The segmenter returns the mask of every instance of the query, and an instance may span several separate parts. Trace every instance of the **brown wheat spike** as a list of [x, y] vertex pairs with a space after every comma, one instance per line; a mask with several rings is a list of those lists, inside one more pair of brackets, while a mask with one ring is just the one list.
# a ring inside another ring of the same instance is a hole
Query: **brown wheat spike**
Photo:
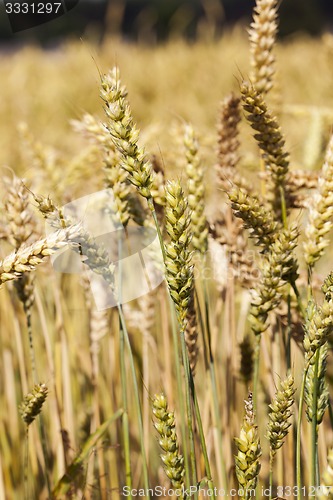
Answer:
[[122, 156], [121, 166], [128, 172], [128, 179], [137, 189], [140, 194], [146, 198], [151, 198], [151, 190], [153, 182], [153, 175], [151, 163], [147, 158], [144, 149], [138, 145], [139, 132], [134, 123], [130, 107], [127, 101], [127, 91], [125, 87], [121, 85], [118, 68], [113, 68], [107, 75], [103, 75], [101, 85], [101, 97], [105, 104], [105, 110], [108, 120], [107, 127], [116, 148]]
[[257, 335], [265, 331], [268, 325], [267, 324], [268, 313], [278, 306], [282, 297], [281, 287], [287, 282], [294, 282], [297, 277], [297, 262], [294, 257], [293, 252], [297, 245], [298, 230], [295, 226], [289, 229], [283, 229], [277, 236], [268, 253], [263, 256], [260, 264], [261, 272], [261, 278], [256, 287], [252, 292], [252, 299], [250, 311], [250, 320], [253, 332]]
[[[7, 237], [12, 246], [17, 250], [24, 244], [28, 244], [35, 231], [35, 225], [32, 212], [29, 206], [29, 196], [22, 180], [15, 176], [10, 180], [5, 180], [7, 189], [5, 205], [5, 212], [8, 223], [7, 232]], [[23, 305], [25, 313], [30, 316], [32, 307], [34, 302], [34, 275], [30, 273], [23, 275], [21, 279], [15, 280], [14, 285], [19, 298]]]
[[311, 270], [315, 264], [323, 254], [325, 249], [329, 243], [328, 234], [333, 226], [332, 220], [333, 212], [333, 135], [329, 141], [324, 164], [318, 182], [318, 190], [312, 199], [312, 202], [309, 208], [309, 220], [305, 230], [306, 239], [304, 243], [305, 261]]
[[199, 154], [199, 145], [192, 126], [187, 125], [185, 129], [184, 143], [186, 152], [186, 159], [187, 161], [186, 170], [188, 181], [187, 185], [188, 191], [188, 204], [191, 214], [192, 245], [194, 249], [202, 254], [202, 255], [206, 253], [208, 246], [208, 226], [206, 217], [204, 212], [205, 200], [204, 173]]
[[175, 304], [179, 322], [182, 328], [185, 327], [187, 312], [190, 300], [193, 283], [193, 267], [191, 264], [191, 254], [189, 247], [191, 240], [191, 235], [189, 231], [190, 219], [190, 215], [188, 209], [188, 204], [179, 181], [169, 181], [166, 185], [166, 230], [170, 238], [170, 242], [164, 246], [166, 255], [165, 261], [166, 271], [166, 277], [171, 297]]
[[294, 402], [294, 392], [295, 394], [294, 379], [290, 373], [287, 378], [280, 382], [280, 386], [275, 395], [273, 402], [269, 406], [269, 419], [267, 435], [270, 445], [270, 458], [271, 468], [275, 456], [278, 449], [282, 447], [284, 440], [288, 433], [288, 430], [291, 424], [290, 419], [292, 415], [291, 408]]
[[306, 413], [308, 421], [312, 423], [313, 417], [313, 406], [314, 384], [316, 381], [317, 385], [317, 416], [316, 420], [318, 426], [322, 421], [326, 410], [329, 404], [329, 396], [328, 385], [325, 379], [327, 365], [328, 347], [327, 342], [320, 348], [318, 370], [316, 380], [315, 379], [315, 364], [310, 364], [306, 377], [305, 388], [305, 393]]
[[254, 135], [260, 149], [266, 168], [271, 174], [271, 179], [272, 185], [269, 186], [272, 193], [272, 199], [270, 200], [279, 217], [281, 213], [281, 189], [284, 194], [286, 204], [288, 199], [287, 184], [287, 178], [289, 166], [288, 158], [289, 154], [285, 150], [285, 141], [278, 123], [276, 119], [270, 113], [262, 96], [253, 85], [248, 82], [243, 81], [241, 85], [241, 91], [243, 103], [243, 107], [247, 115], [247, 119], [252, 127], [256, 132]]
[[254, 9], [253, 18], [249, 32], [250, 47], [251, 53], [251, 66], [252, 70], [250, 78], [252, 82], [259, 92], [263, 94], [267, 93], [273, 87], [273, 78], [275, 71], [275, 58], [272, 52], [276, 41], [277, 29], [277, 0], [256, 0], [256, 5]]
[[217, 126], [218, 138], [218, 149], [217, 154], [218, 158], [218, 162], [216, 166], [217, 175], [222, 188], [228, 191], [229, 185], [228, 181], [235, 182], [235, 177], [237, 176], [236, 169], [239, 159], [238, 148], [239, 150], [238, 129], [238, 124], [241, 118], [240, 113], [240, 99], [233, 94], [229, 94], [221, 104], [221, 109]]
[[245, 415], [239, 438], [235, 438], [235, 442], [237, 450], [237, 454], [235, 457], [236, 473], [240, 489], [239, 491], [241, 500], [248, 500], [252, 496], [257, 484], [260, 467], [259, 459], [262, 453], [258, 433], [253, 406], [252, 393], [249, 393], [248, 399], [245, 403]]
[[[155, 419], [154, 426], [159, 435], [159, 444], [163, 452], [161, 456], [163, 463], [165, 472], [174, 487], [183, 490], [184, 480], [184, 458], [179, 452], [179, 447], [175, 425], [174, 413], [168, 411], [168, 403], [165, 395], [163, 393], [155, 395], [152, 406]], [[184, 498], [183, 493], [181, 493], [180, 498]]]
[[194, 294], [192, 291], [192, 296], [188, 306], [186, 330], [185, 331], [185, 340], [187, 347], [190, 367], [194, 376], [198, 357], [199, 350], [198, 347], [198, 328], [196, 312], [195, 305]]
[[27, 191], [25, 188], [22, 180], [15, 176], [11, 179], [5, 179], [6, 193], [6, 199], [4, 205], [6, 218], [8, 225], [7, 230], [8, 240], [15, 249], [19, 248], [23, 243], [27, 243], [33, 234], [35, 227], [32, 211], [29, 208], [29, 196]]
[[264, 207], [259, 197], [253, 194], [249, 194], [246, 190], [238, 187], [234, 187], [227, 193], [230, 201], [234, 216], [242, 219], [245, 228], [249, 229], [250, 237], [257, 239], [256, 240], [256, 244], [262, 246], [264, 252], [268, 251], [276, 238], [278, 225], [276, 221], [272, 218], [271, 212]]
[[19, 409], [22, 418], [25, 423], [29, 426], [35, 419], [40, 413], [43, 405], [47, 397], [48, 389], [45, 384], [36, 384], [31, 393], [27, 394], [24, 398], [24, 401], [20, 404]]

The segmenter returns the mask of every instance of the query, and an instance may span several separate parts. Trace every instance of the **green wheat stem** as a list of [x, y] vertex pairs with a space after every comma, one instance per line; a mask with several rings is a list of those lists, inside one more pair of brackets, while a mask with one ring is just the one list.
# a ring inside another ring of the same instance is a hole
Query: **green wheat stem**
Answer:
[[181, 415], [181, 431], [183, 440], [182, 445], [183, 445], [185, 468], [185, 483], [187, 489], [191, 486], [190, 481], [190, 472], [188, 450], [187, 434], [186, 432], [185, 411], [184, 395], [183, 394], [181, 374], [179, 360], [180, 360], [178, 332], [178, 322], [177, 322], [172, 300], [170, 297], [169, 302], [172, 319], [172, 332], [174, 349], [175, 359], [175, 364], [178, 393], [179, 403]]
[[144, 486], [146, 490], [147, 494], [147, 498], [150, 498], [149, 487], [149, 477], [146, 456], [144, 441], [143, 425], [142, 412], [141, 408], [139, 391], [138, 386], [134, 361], [132, 350], [124, 316], [122, 307], [119, 301], [117, 304], [118, 312], [120, 319], [121, 325], [124, 333], [125, 343], [127, 347], [129, 355], [130, 367], [133, 381], [134, 391], [134, 399], [137, 412], [138, 423], [139, 429], [139, 436], [140, 446], [143, 464], [143, 476]]
[[25, 443], [24, 464], [24, 498], [25, 500], [29, 500], [29, 482], [28, 484], [29, 473], [29, 426], [26, 426], [25, 439]]
[[279, 186], [280, 197], [281, 201], [281, 217], [284, 228], [287, 229], [288, 225], [287, 216], [287, 210], [286, 203], [285, 194], [283, 186]]
[[[45, 428], [42, 415], [39, 415], [39, 429], [41, 440], [42, 450], [44, 458], [45, 466], [46, 470], [44, 472], [48, 493], [51, 499], [51, 487], [49, 475], [49, 457], [47, 448], [46, 435]], [[35, 353], [33, 339], [32, 327], [31, 318], [31, 311], [25, 311], [26, 320], [29, 339], [29, 349], [31, 361], [33, 380], [35, 384], [38, 384], [38, 379], [36, 366]]]
[[47, 445], [45, 429], [43, 422], [42, 415], [39, 415], [39, 428], [41, 439], [41, 443], [44, 457], [45, 465], [46, 470], [44, 472], [49, 498], [52, 498], [52, 493], [49, 475], [50, 468], [48, 451], [47, 449]]
[[[179, 332], [180, 338], [181, 348], [185, 379], [185, 393], [186, 409], [187, 425], [189, 434], [190, 450], [190, 458], [192, 470], [192, 477], [193, 485], [197, 485], [197, 475], [196, 464], [195, 449], [193, 429], [193, 422], [192, 407], [191, 396], [190, 373], [190, 369], [188, 359], [186, 342], [185, 341], [184, 329], [182, 327]], [[196, 491], [195, 498], [198, 498], [198, 494]]]
[[287, 299], [288, 311], [288, 317], [287, 336], [286, 357], [286, 361], [287, 371], [288, 373], [291, 369], [291, 337], [292, 339], [291, 332], [292, 328], [291, 323], [291, 296], [290, 291], [289, 291]]
[[318, 374], [320, 353], [320, 349], [318, 349], [315, 355], [315, 359], [313, 377], [313, 385], [312, 410], [311, 433], [311, 445], [312, 449], [311, 458], [311, 486], [318, 487], [318, 474], [317, 476], [318, 468], [318, 429], [317, 420], [318, 398]]
[[165, 248], [161, 231], [158, 221], [156, 211], [154, 205], [153, 198], [151, 197], [147, 199], [148, 208], [150, 209], [154, 222], [155, 226], [158, 236], [163, 258], [164, 264], [165, 262], [166, 255], [165, 251]]
[[[130, 491], [132, 490], [132, 481], [130, 444], [129, 419], [128, 412], [127, 381], [125, 355], [125, 339], [123, 326], [119, 317], [119, 331], [120, 337], [119, 341], [120, 343], [119, 347], [120, 365], [121, 386], [123, 406], [123, 411], [122, 418], [124, 453], [126, 486], [128, 486]], [[121, 304], [122, 278], [122, 265], [121, 267], [122, 259], [121, 260], [122, 252], [122, 238], [121, 234], [118, 238], [118, 270], [119, 282], [118, 286], [119, 290], [119, 295], [118, 299]], [[132, 498], [131, 493], [129, 498]]]
[[[218, 436], [218, 449], [220, 457], [220, 462], [222, 467], [223, 483], [224, 481], [223, 487], [227, 490], [228, 481], [225, 461], [224, 459], [222, 446], [221, 415], [219, 407], [219, 401], [216, 380], [217, 380], [216, 375], [215, 364], [211, 346], [211, 332], [210, 325], [209, 302], [209, 298], [206, 279], [204, 282], [204, 298], [205, 304], [206, 324], [205, 322], [206, 330], [206, 335], [204, 336], [208, 345], [209, 360], [208, 361], [212, 392], [213, 408], [214, 416], [216, 424]], [[202, 332], [204, 327], [202, 319], [199, 301], [197, 301], [201, 322]], [[203, 268], [205, 268], [207, 258], [205, 254], [202, 259]]]
[[307, 317], [306, 316], [306, 312], [301, 298], [300, 293], [296, 284], [294, 280], [292, 280], [291, 279], [290, 284], [292, 287], [295, 294], [297, 300], [297, 304], [300, 312], [301, 312], [303, 318]]
[[304, 400], [304, 396], [306, 379], [309, 367], [309, 363], [308, 362], [304, 370], [300, 392], [298, 414], [297, 428], [296, 441], [296, 471], [297, 493], [297, 500], [301, 500], [302, 487], [301, 464], [301, 431], [302, 415]]
[[[190, 485], [188, 450], [186, 436], [186, 426], [184, 418], [185, 412], [185, 407], [182, 388], [181, 377], [179, 362], [179, 354], [177, 332], [175, 325], [175, 308], [171, 296], [169, 301], [171, 313], [173, 319], [172, 323], [173, 343], [175, 351], [176, 370], [176, 374], [178, 389], [178, 393], [180, 400], [180, 406], [182, 418], [181, 421], [181, 430], [183, 437], [183, 443], [185, 467], [185, 483], [187, 487]], [[162, 235], [154, 205], [153, 198], [150, 196], [147, 200], [148, 207], [152, 215], [158, 236], [164, 264], [166, 257], [165, 248]], [[188, 427], [190, 447], [191, 466], [193, 470], [192, 475], [193, 473], [192, 481], [196, 480], [195, 466], [195, 453], [194, 444], [193, 429], [192, 424]]]
[[[188, 368], [190, 376], [192, 394], [197, 422], [200, 440], [203, 454], [207, 479], [207, 483], [209, 488], [213, 493], [212, 497], [216, 499], [214, 485], [211, 472], [209, 459], [204, 435], [200, 410], [196, 394], [194, 383], [193, 376], [191, 372], [188, 359], [187, 360]], [[187, 357], [187, 351], [186, 354]]]
[[270, 461], [269, 478], [269, 500], [272, 500], [273, 482], [273, 461], [271, 457]]
[[125, 364], [125, 356], [124, 347], [125, 341], [124, 332], [120, 321], [120, 345], [119, 349], [120, 361], [121, 388], [122, 394], [122, 402], [124, 411], [122, 417], [123, 436], [124, 442], [125, 473], [126, 481], [126, 485], [132, 490], [131, 462], [130, 464], [130, 450], [129, 427], [128, 411], [127, 394], [127, 378]]
[[[197, 483], [197, 478], [195, 454], [193, 427], [193, 418], [191, 404], [191, 394], [193, 399], [195, 410], [197, 423], [198, 423], [201, 446], [204, 457], [206, 471], [208, 476], [210, 476], [210, 468], [204, 434], [201, 422], [201, 416], [198, 404], [195, 404], [195, 400], [196, 396], [194, 383], [189, 364], [186, 342], [185, 341], [184, 329], [182, 325], [180, 325], [180, 337], [185, 379], [185, 391], [186, 409], [190, 446], [190, 458], [192, 466], [192, 475], [196, 485]], [[152, 198], [151, 197], [147, 199], [148, 206], [151, 211], [154, 221], [162, 251], [164, 263], [165, 263], [165, 249], [162, 236], [158, 222]], [[190, 381], [192, 378], [192, 385], [190, 385]], [[195, 497], [197, 498], [197, 493], [195, 493]]]

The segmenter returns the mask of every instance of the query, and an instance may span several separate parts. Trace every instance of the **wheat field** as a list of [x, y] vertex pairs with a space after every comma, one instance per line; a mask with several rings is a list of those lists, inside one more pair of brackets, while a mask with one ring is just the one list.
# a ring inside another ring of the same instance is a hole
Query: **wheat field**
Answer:
[[[175, 39], [154, 48], [109, 38], [100, 46], [71, 40], [48, 52], [31, 45], [12, 52], [0, 52], [0, 190], [0, 326], [0, 499], [109, 499], [125, 497], [206, 498], [333, 498], [333, 431], [332, 388], [333, 272], [331, 244], [333, 218], [333, 35], [311, 38], [301, 34], [277, 42], [278, 13], [277, 0], [257, 0], [251, 26], [236, 26], [219, 40], [201, 40], [191, 43]], [[150, 292], [139, 287], [138, 267], [128, 268], [125, 257], [134, 254], [137, 233], [145, 250], [152, 234], [157, 245], [150, 252], [146, 271], [154, 282]], [[102, 241], [93, 231], [100, 224], [96, 214], [122, 229]], [[89, 227], [87, 214], [76, 201], [91, 200], [93, 222]], [[112, 198], [95, 198], [102, 191]]]

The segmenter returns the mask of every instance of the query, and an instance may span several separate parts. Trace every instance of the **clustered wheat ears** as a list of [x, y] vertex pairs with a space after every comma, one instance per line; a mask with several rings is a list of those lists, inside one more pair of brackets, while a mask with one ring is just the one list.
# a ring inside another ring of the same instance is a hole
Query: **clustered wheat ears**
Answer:
[[[175, 488], [182, 490], [184, 489], [184, 458], [179, 452], [179, 447], [175, 424], [175, 420], [174, 413], [168, 411], [168, 404], [167, 399], [163, 393], [155, 395], [152, 406], [155, 419], [154, 426], [160, 436], [159, 440], [159, 444], [163, 451], [161, 458], [163, 462], [165, 472]], [[180, 498], [185, 498], [182, 491]]]
[[188, 205], [191, 212], [192, 244], [193, 248], [201, 253], [202, 255], [206, 253], [208, 246], [208, 226], [204, 211], [205, 201], [204, 174], [198, 150], [199, 150], [198, 142], [192, 126], [187, 125], [185, 131], [184, 141], [186, 152], [186, 158], [187, 162], [186, 166], [186, 170], [188, 181]]
[[110, 133], [116, 148], [122, 155], [121, 165], [128, 173], [128, 180], [137, 187], [139, 193], [144, 197], [150, 199], [153, 181], [153, 177], [151, 163], [147, 158], [144, 149], [138, 145], [139, 132], [134, 123], [129, 105], [127, 101], [127, 91], [125, 87], [121, 85], [119, 77], [119, 69], [113, 68], [107, 75], [103, 75], [101, 86], [101, 97], [105, 104], [105, 111], [108, 118], [107, 128]]
[[333, 225], [332, 221], [333, 211], [333, 135], [329, 142], [326, 154], [325, 162], [320, 176], [318, 182], [318, 190], [314, 195], [309, 208], [309, 220], [305, 230], [306, 239], [303, 244], [304, 250], [305, 260], [310, 270], [323, 254], [325, 249], [329, 244], [328, 235]]
[[[313, 413], [314, 403], [313, 399], [316, 395], [317, 400], [315, 404], [317, 411], [316, 420], [317, 426], [322, 422], [325, 412], [329, 404], [329, 395], [328, 386], [325, 379], [327, 364], [328, 349], [327, 342], [320, 348], [317, 373], [315, 371], [315, 363], [310, 364], [309, 368], [306, 375], [305, 388], [305, 393], [306, 413], [308, 421], [312, 423], [313, 417]], [[316, 391], [314, 385], [317, 384]]]
[[19, 409], [22, 418], [25, 423], [29, 426], [35, 419], [40, 413], [43, 405], [47, 397], [48, 391], [48, 387], [44, 384], [36, 384], [32, 391], [25, 396], [23, 402], [20, 404]]
[[275, 71], [275, 58], [272, 51], [275, 45], [278, 25], [277, 24], [277, 0], [256, 0], [256, 6], [254, 9], [253, 22], [249, 31], [249, 35], [251, 55], [251, 66], [252, 70], [250, 78], [255, 87], [263, 94], [268, 92], [273, 87], [273, 78]]
[[166, 230], [170, 238], [170, 242], [165, 245], [165, 255], [166, 277], [170, 293], [176, 307], [179, 323], [183, 329], [185, 326], [187, 312], [191, 298], [191, 294], [193, 283], [193, 268], [191, 264], [191, 254], [189, 247], [191, 240], [191, 236], [189, 231], [190, 219], [190, 214], [188, 210], [188, 204], [179, 181], [169, 181], [166, 185], [166, 210], [165, 214], [166, 222]]
[[235, 443], [238, 451], [235, 457], [236, 473], [240, 488], [239, 493], [241, 500], [247, 500], [252, 496], [257, 484], [260, 467], [259, 459], [262, 453], [258, 433], [257, 426], [255, 420], [255, 415], [253, 407], [252, 394], [249, 393], [248, 399], [245, 403], [245, 415], [239, 438], [235, 438]]
[[252, 128], [257, 132], [254, 136], [260, 149], [266, 168], [270, 171], [272, 185], [270, 189], [272, 193], [272, 198], [270, 201], [278, 214], [281, 214], [281, 205], [287, 202], [288, 198], [287, 194], [287, 180], [289, 165], [288, 154], [285, 150], [285, 142], [279, 125], [276, 119], [270, 113], [262, 96], [254, 86], [248, 82], [243, 81], [240, 88], [242, 96], [243, 107], [247, 114], [247, 118]]
[[294, 402], [294, 392], [295, 394], [294, 379], [290, 373], [285, 380], [281, 381], [272, 404], [269, 405], [269, 419], [267, 435], [270, 445], [270, 462], [272, 468], [273, 461], [277, 451], [284, 444], [284, 438], [288, 435], [288, 430], [291, 424], [290, 419], [292, 415], [291, 407]]
[[279, 232], [270, 248], [270, 252], [263, 256], [260, 263], [261, 275], [261, 279], [256, 288], [252, 292], [252, 298], [250, 312], [250, 320], [253, 331], [256, 335], [260, 334], [267, 329], [267, 323], [268, 313], [278, 306], [282, 296], [281, 287], [287, 282], [294, 283], [297, 277], [297, 262], [293, 254], [297, 244], [298, 231], [295, 225], [289, 229], [284, 229]]

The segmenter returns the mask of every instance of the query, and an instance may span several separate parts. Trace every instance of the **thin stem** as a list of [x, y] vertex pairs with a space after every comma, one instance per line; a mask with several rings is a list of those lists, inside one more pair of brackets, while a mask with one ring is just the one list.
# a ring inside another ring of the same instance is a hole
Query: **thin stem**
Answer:
[[290, 291], [289, 291], [287, 299], [288, 311], [288, 316], [287, 333], [286, 354], [286, 361], [287, 371], [288, 373], [291, 369], [291, 335], [292, 331], [291, 320], [291, 296]]
[[269, 500], [272, 500], [273, 481], [273, 458], [271, 454], [270, 458], [270, 462], [269, 479]]
[[188, 446], [186, 429], [187, 427], [185, 417], [185, 406], [183, 392], [182, 387], [182, 383], [180, 366], [180, 360], [178, 332], [177, 328], [178, 324], [175, 313], [172, 301], [170, 297], [169, 301], [172, 320], [172, 332], [174, 349], [175, 359], [176, 378], [177, 380], [178, 394], [181, 417], [181, 429], [183, 440], [184, 459], [185, 465], [185, 484], [187, 489], [189, 489], [191, 485], [190, 482], [190, 472], [188, 452]]
[[[127, 388], [127, 380], [125, 356], [125, 337], [122, 322], [119, 316], [119, 331], [120, 335], [119, 344], [120, 368], [121, 384], [123, 407], [124, 411], [122, 415], [122, 421], [124, 445], [125, 472], [126, 484], [129, 488], [130, 492], [132, 491], [132, 478], [130, 454], [130, 443], [129, 422], [128, 411]], [[118, 299], [121, 304], [122, 280], [122, 270], [121, 266], [122, 248], [122, 236], [120, 235], [118, 239], [118, 277], [119, 275], [118, 283]], [[129, 498], [133, 498], [131, 494]]]
[[[123, 433], [124, 447], [125, 469], [126, 484], [129, 488], [130, 492], [132, 489], [132, 476], [131, 472], [130, 451], [129, 423], [128, 415], [127, 392], [127, 378], [125, 364], [124, 341], [125, 343], [124, 332], [122, 327], [120, 323], [120, 346], [119, 350], [120, 360], [120, 373], [121, 379], [122, 401], [123, 408], [122, 421]], [[131, 494], [129, 498], [132, 498]]]
[[[197, 485], [198, 480], [197, 479], [196, 461], [193, 428], [193, 417], [192, 413], [191, 392], [191, 385], [190, 368], [188, 360], [187, 348], [185, 340], [184, 330], [185, 329], [181, 328], [180, 333], [180, 337], [182, 356], [184, 369], [185, 379], [185, 391], [186, 411], [188, 431], [189, 435], [190, 449], [190, 458], [192, 470], [192, 477], [193, 485]], [[196, 491], [195, 498], [198, 498], [198, 494]], [[193, 385], [193, 378], [192, 383]]]
[[282, 221], [284, 228], [287, 228], [288, 225], [287, 220], [287, 212], [285, 196], [284, 190], [282, 186], [280, 186], [279, 189], [281, 201], [281, 213]]
[[[210, 324], [209, 303], [207, 285], [206, 281], [204, 281], [204, 297], [205, 301], [206, 327], [207, 334], [203, 336], [208, 345], [205, 350], [208, 351], [209, 357], [208, 361], [212, 392], [213, 412], [218, 435], [218, 450], [220, 461], [222, 467], [223, 485], [224, 489], [227, 490], [228, 481], [226, 468], [222, 446], [222, 440], [221, 421], [220, 417], [221, 413], [219, 409], [219, 401], [217, 388], [215, 364], [211, 344], [211, 331]], [[199, 300], [197, 300], [199, 314], [201, 321], [201, 325], [202, 331], [204, 327], [201, 315]], [[205, 269], [206, 255], [202, 260], [203, 265]]]
[[134, 397], [137, 413], [138, 422], [139, 428], [139, 436], [141, 452], [143, 464], [143, 474], [144, 486], [146, 490], [146, 494], [147, 498], [150, 498], [149, 479], [147, 463], [144, 443], [143, 430], [143, 422], [142, 415], [139, 392], [137, 380], [133, 355], [123, 312], [121, 304], [118, 302], [117, 306], [120, 319], [124, 335], [125, 343], [127, 347], [128, 351], [131, 371], [133, 381], [134, 391]]
[[319, 348], [316, 353], [315, 358], [313, 378], [313, 386], [314, 386], [312, 398], [312, 411], [311, 434], [311, 443], [312, 447], [311, 462], [311, 479], [310, 484], [316, 488], [318, 485], [318, 478], [317, 474], [318, 466], [318, 429], [317, 420], [318, 398], [318, 375], [320, 352]]
[[45, 469], [44, 474], [46, 482], [49, 498], [52, 498], [51, 483], [50, 485], [49, 473], [50, 469], [48, 455], [46, 437], [45, 429], [43, 421], [42, 414], [40, 414], [39, 417], [39, 427], [41, 439], [41, 442], [43, 453], [45, 465]]
[[255, 411], [257, 411], [258, 386], [259, 382], [259, 378], [260, 358], [260, 349], [261, 335], [257, 335], [256, 338], [256, 342], [254, 350], [254, 363], [253, 384], [253, 406]]
[[[191, 388], [195, 411], [198, 428], [202, 451], [203, 453], [206, 473], [207, 479], [207, 483], [209, 488], [213, 493], [212, 497], [216, 499], [214, 485], [211, 472], [209, 460], [207, 450], [203, 429], [201, 416], [195, 389], [192, 373], [190, 369], [189, 362], [188, 362], [188, 366], [190, 377]], [[188, 361], [188, 356], [186, 360]]]
[[26, 428], [25, 437], [25, 443], [24, 464], [24, 499], [26, 500], [30, 500], [29, 493], [29, 486], [28, 481], [29, 473], [28, 475], [29, 459], [29, 427], [27, 424]]
[[296, 284], [295, 281], [291, 281], [290, 284], [292, 287], [296, 296], [298, 307], [301, 313], [303, 318], [307, 317], [306, 316], [306, 312], [302, 302], [300, 294]]
[[28, 334], [29, 342], [29, 351], [30, 355], [31, 365], [33, 380], [34, 384], [38, 384], [38, 378], [36, 366], [35, 354], [33, 338], [32, 326], [31, 319], [31, 312], [30, 308], [28, 309], [24, 308], [25, 310], [26, 321]]
[[304, 370], [301, 388], [300, 393], [298, 413], [297, 431], [296, 442], [296, 469], [297, 491], [297, 500], [301, 500], [302, 487], [301, 466], [301, 431], [302, 415], [304, 400], [304, 396], [306, 379], [309, 367], [309, 361]]
[[162, 235], [158, 221], [154, 205], [153, 198], [148, 198], [147, 200], [148, 206], [150, 210], [151, 211], [155, 226], [158, 236], [163, 258], [164, 263], [165, 263], [166, 257], [165, 248]]

